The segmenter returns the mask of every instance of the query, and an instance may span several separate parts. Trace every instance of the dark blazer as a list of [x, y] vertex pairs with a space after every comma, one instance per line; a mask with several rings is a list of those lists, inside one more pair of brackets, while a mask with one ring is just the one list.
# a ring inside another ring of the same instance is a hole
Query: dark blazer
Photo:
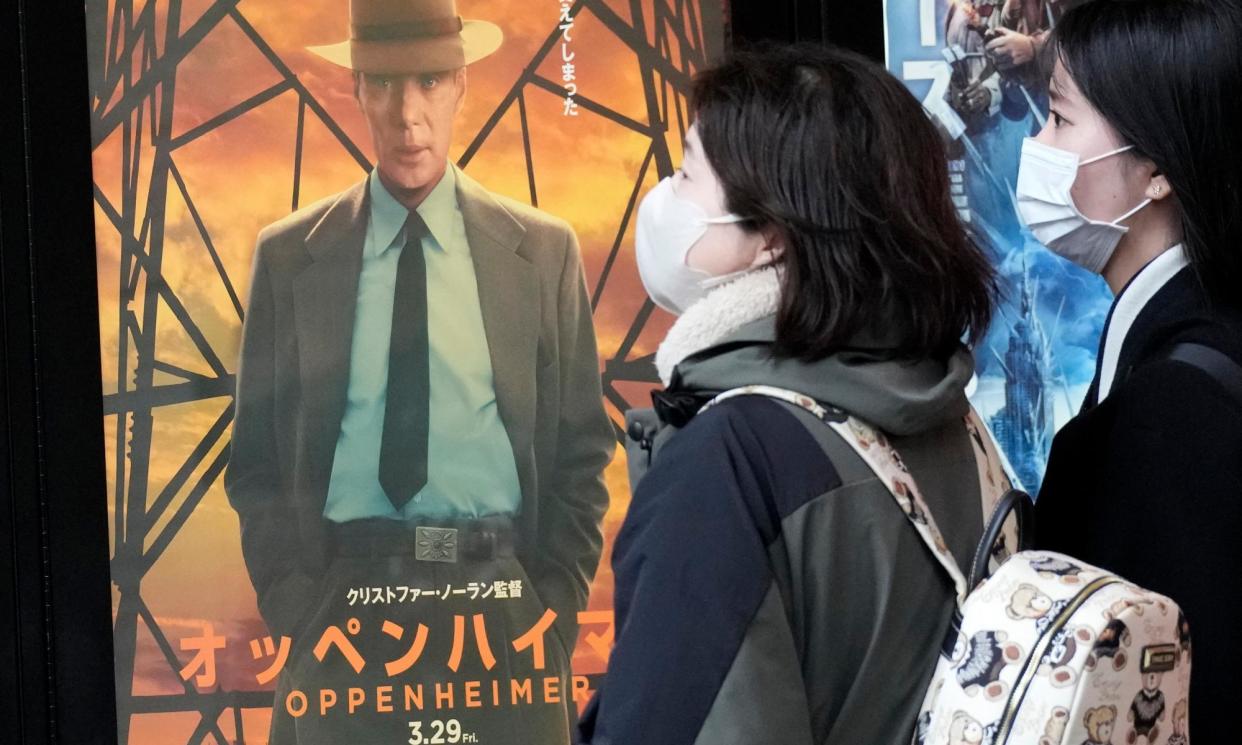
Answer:
[[1036, 509], [1040, 547], [1070, 554], [1166, 595], [1181, 605], [1189, 622], [1193, 641], [1190, 723], [1195, 742], [1234, 742], [1236, 713], [1228, 706], [1242, 704], [1238, 674], [1242, 666], [1242, 590], [1242, 402], [1232, 399], [1221, 385], [1200, 368], [1166, 358], [1171, 344], [1183, 342], [1203, 343], [1242, 363], [1242, 311], [1210, 304], [1190, 266], [1174, 277], [1142, 308], [1121, 349], [1117, 380], [1107, 398], [1095, 404], [1091, 393], [1083, 410], [1056, 435]]
[[[243, 553], [263, 618], [274, 633], [294, 636], [317, 598], [318, 577], [327, 564], [326, 521], [322, 515], [347, 392], [351, 336], [369, 207], [366, 181], [299, 211], [262, 230], [257, 241], [237, 379], [236, 412], [225, 490], [241, 521]], [[457, 195], [475, 268], [500, 417], [511, 440], [522, 492], [518, 555], [544, 603], [558, 613], [557, 627], [570, 650], [576, 635], [576, 613], [583, 608], [602, 548], [601, 521], [609, 499], [601, 474], [614, 453], [617, 439], [603, 406], [595, 337], [576, 237], [568, 223], [533, 208], [491, 193], [458, 169]]]

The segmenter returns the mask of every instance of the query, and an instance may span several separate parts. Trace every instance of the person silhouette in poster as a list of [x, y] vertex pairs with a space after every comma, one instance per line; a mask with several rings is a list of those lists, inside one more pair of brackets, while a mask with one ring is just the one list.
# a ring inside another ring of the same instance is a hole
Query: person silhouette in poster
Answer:
[[225, 489], [240, 519], [243, 553], [263, 617], [273, 635], [292, 638], [292, 652], [278, 680], [271, 733], [272, 743], [402, 742], [453, 723], [474, 742], [567, 742], [576, 713], [568, 679], [578, 611], [584, 608], [602, 547], [601, 521], [609, 499], [601, 476], [615, 449], [615, 432], [603, 407], [596, 343], [576, 235], [565, 221], [489, 191], [448, 161], [454, 120], [466, 96], [466, 66], [499, 48], [502, 30], [487, 21], [461, 20], [452, 0], [351, 0], [349, 41], [310, 50], [353, 71], [355, 96], [366, 121], [378, 163], [364, 180], [266, 227], [258, 236], [237, 381], [236, 415]]

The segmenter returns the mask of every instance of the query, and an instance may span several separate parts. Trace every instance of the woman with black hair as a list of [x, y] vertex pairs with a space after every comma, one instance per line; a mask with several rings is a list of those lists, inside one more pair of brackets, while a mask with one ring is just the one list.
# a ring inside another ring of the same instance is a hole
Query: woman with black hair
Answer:
[[[915, 98], [880, 66], [855, 55], [813, 45], [743, 53], [696, 77], [682, 167], [644, 197], [637, 220], [637, 258], [642, 281], [655, 302], [679, 316], [654, 356], [665, 390], [657, 394], [660, 427], [631, 412], [629, 460], [634, 496], [614, 549], [616, 641], [605, 680], [581, 719], [581, 741], [604, 745], [908, 743], [954, 604], [954, 585], [920, 538], [921, 510], [906, 513], [847, 440], [807, 410], [810, 398], [830, 417], [857, 416], [888, 435], [943, 533], [940, 558], [967, 571], [990, 495], [980, 476], [999, 482], [999, 459], [968, 429], [965, 390], [975, 364], [962, 341], [984, 331], [993, 308], [994, 276], [986, 258], [964, 233], [951, 200], [943, 145]], [[752, 384], [802, 393], [797, 404], [763, 396], [739, 396], [696, 414], [714, 394]]]
[[1242, 703], [1242, 637], [1236, 623], [1242, 612], [1238, 578], [1242, 564], [1242, 254], [1242, 9], [1223, 0], [1096, 0], [1066, 13], [1054, 33], [1050, 116], [1046, 128], [1024, 144], [1017, 188], [1020, 215], [1038, 238], [1056, 253], [1104, 277], [1116, 297], [1101, 338], [1096, 373], [1080, 413], [1057, 434], [1036, 508], [1042, 547], [1071, 554], [1173, 598], [1184, 608], [1194, 640], [1191, 722], [1199, 743], [1234, 742], [1237, 736], [1230, 704]]

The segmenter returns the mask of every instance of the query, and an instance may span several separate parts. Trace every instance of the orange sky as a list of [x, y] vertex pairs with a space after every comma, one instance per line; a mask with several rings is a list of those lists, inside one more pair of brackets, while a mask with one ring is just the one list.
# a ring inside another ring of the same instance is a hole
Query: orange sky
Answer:
[[[175, 151], [172, 155], [240, 298], [246, 298], [250, 260], [257, 231], [291, 211], [298, 98], [291, 90]], [[237, 522], [218, 479], [143, 583], [143, 596], [172, 642], [198, 633], [205, 620], [230, 639], [219, 668], [224, 688], [256, 689], [247, 641], [261, 634], [253, 594], [241, 559]], [[526, 87], [539, 206], [570, 221], [578, 232], [590, 286], [594, 289], [649, 140], [582, 109], [577, 118], [562, 116], [562, 98], [541, 89]], [[305, 51], [306, 46], [340, 41], [347, 26], [347, 3], [341, 0], [308, 8], [274, 0], [243, 0], [237, 8], [369, 158], [366, 128], [353, 99], [350, 74]], [[173, 135], [178, 136], [280, 81], [280, 75], [235, 24], [226, 18], [180, 64], [176, 81]], [[497, 53], [470, 66], [466, 106], [457, 121], [452, 156], [456, 160], [557, 22], [558, 3], [528, 3], [511, 0], [458, 0], [462, 16], [490, 20], [504, 28], [505, 42]], [[170, 184], [166, 210], [164, 276], [228, 370], [234, 371], [241, 324], [176, 187]], [[595, 17], [583, 11], [576, 19], [571, 49], [575, 51], [580, 93], [641, 122], [647, 118], [635, 59]], [[149, 493], [157, 494], [229, 402], [221, 398], [157, 409]], [[299, 205], [342, 190], [365, 174], [316, 117], [307, 111]], [[529, 202], [517, 108], [513, 107], [466, 169], [491, 190]], [[612, 357], [644, 299], [633, 259], [631, 225], [595, 319], [602, 357]], [[119, 237], [101, 209], [96, 214], [104, 393], [117, 391]], [[210, 369], [165, 306], [161, 308], [157, 346], [159, 359], [210, 376]], [[179, 682], [140, 626], [134, 693], [179, 692]], [[94, 151], [95, 182], [112, 204], [121, 205], [122, 140], [119, 128]], [[195, 717], [151, 715], [133, 719], [130, 743], [182, 742], [195, 725]], [[606, 474], [612, 502], [604, 528], [610, 542], [629, 503], [624, 458], [621, 452]], [[640, 338], [634, 356], [652, 352], [672, 319], [658, 311]], [[610, 608], [612, 588], [606, 549], [590, 602], [593, 608]], [[598, 672], [603, 662], [582, 643], [574, 656], [578, 672]], [[116, 416], [105, 419], [110, 483], [115, 479]], [[179, 28], [187, 29], [211, 3], [207, 0], [186, 0]], [[139, 184], [148, 184], [153, 151], [145, 134]], [[559, 82], [559, 59], [540, 66], [543, 76]], [[675, 164], [681, 155], [675, 121], [668, 140]], [[629, 21], [628, 1], [607, 0], [621, 18]], [[265, 726], [260, 719], [249, 723], [248, 742]], [[133, 378], [132, 351], [121, 375]], [[140, 189], [137, 208], [142, 215], [146, 189]], [[651, 168], [644, 187], [653, 186], [657, 177]], [[141, 295], [131, 309], [142, 318]], [[164, 2], [157, 3], [157, 18], [166, 17]], [[157, 373], [156, 384], [178, 379]], [[184, 489], [167, 514], [185, 499]]]

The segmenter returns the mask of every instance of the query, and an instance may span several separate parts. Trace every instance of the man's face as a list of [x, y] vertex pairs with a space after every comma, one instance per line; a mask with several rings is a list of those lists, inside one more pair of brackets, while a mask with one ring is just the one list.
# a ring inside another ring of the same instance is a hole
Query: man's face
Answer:
[[377, 157], [379, 174], [389, 188], [406, 192], [430, 191], [443, 173], [446, 166], [454, 118], [464, 102], [466, 86], [466, 71], [464, 67], [456, 70], [410, 74], [388, 74], [358, 73], [355, 82], [355, 94], [368, 125]]

